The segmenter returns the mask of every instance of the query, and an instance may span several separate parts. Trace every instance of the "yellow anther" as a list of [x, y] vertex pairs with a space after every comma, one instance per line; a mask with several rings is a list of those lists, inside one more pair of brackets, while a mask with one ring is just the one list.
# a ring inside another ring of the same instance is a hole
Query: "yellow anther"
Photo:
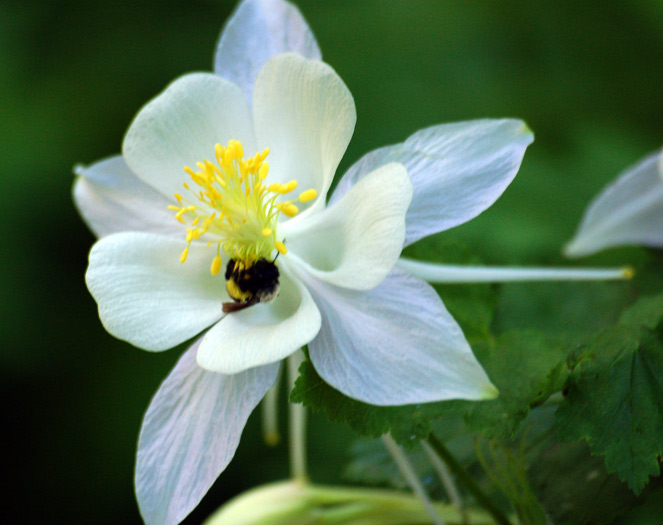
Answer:
[[187, 246], [182, 253], [180, 258], [180, 262], [183, 263], [186, 261], [188, 255], [189, 247], [190, 246]]
[[278, 241], [275, 243], [275, 247], [279, 253], [284, 254], [288, 253], [286, 252], [288, 251], [283, 242]]
[[263, 180], [267, 177], [269, 170], [269, 163], [265, 162], [263, 162], [260, 167], [259, 172], [259, 177], [262, 181]]
[[181, 207], [173, 205], [168, 205], [168, 209], [175, 211], [179, 211], [181, 208]]
[[221, 268], [222, 261], [221, 257], [217, 255], [213, 260], [211, 266], [210, 271], [211, 269], [211, 274], [215, 276], [216, 275], [218, 274]]
[[299, 211], [298, 207], [292, 204], [288, 203], [288, 204], [283, 205], [280, 209], [282, 213], [289, 217], [294, 217]]
[[317, 196], [317, 191], [314, 189], [310, 189], [301, 193], [299, 197], [299, 201], [302, 202], [308, 202], [316, 198]]
[[243, 147], [241, 142], [239, 141], [232, 141], [235, 152], [235, 158], [242, 158], [244, 153], [243, 152]]
[[296, 180], [292, 180], [285, 184], [282, 190], [282, 193], [288, 193], [292, 191], [296, 188], [298, 184]]
[[184, 168], [190, 179], [184, 186], [190, 194], [186, 199], [179, 193], [174, 194], [179, 206], [169, 206], [177, 219], [185, 225], [187, 246], [180, 259], [185, 262], [191, 242], [201, 240], [211, 246], [217, 245], [216, 256], [209, 269], [214, 276], [221, 271], [221, 249], [229, 256], [245, 265], [251, 265], [258, 260], [272, 257], [273, 250], [278, 249], [281, 254], [287, 252], [282, 242], [276, 249], [274, 233], [279, 213], [293, 217], [299, 210], [291, 201], [275, 203], [277, 195], [292, 191], [298, 184], [294, 181], [272, 185], [269, 192], [263, 183], [269, 172], [269, 164], [264, 161], [269, 153], [268, 148], [245, 159], [243, 145], [239, 140], [230, 140], [226, 145], [214, 144], [214, 154], [211, 161], [205, 159]]

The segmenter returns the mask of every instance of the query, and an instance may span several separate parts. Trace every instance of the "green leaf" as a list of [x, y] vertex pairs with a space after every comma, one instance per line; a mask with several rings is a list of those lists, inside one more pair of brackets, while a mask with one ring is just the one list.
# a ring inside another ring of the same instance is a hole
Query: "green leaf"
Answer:
[[568, 396], [557, 412], [559, 436], [566, 440], [586, 440], [593, 454], [604, 456], [607, 470], [616, 473], [638, 495], [647, 484], [650, 476], [660, 474], [660, 457], [663, 451], [663, 296], [643, 297], [623, 314], [618, 325], [604, 330], [592, 341], [580, 356], [568, 386]]
[[549, 445], [541, 455], [531, 462], [530, 474], [533, 485], [547, 511], [556, 523], [564, 523], [578, 525], [592, 523], [611, 523], [614, 518], [625, 513], [643, 501], [643, 497], [638, 498], [621, 483], [616, 475], [607, 473], [602, 458], [591, 455], [585, 442], [559, 443], [551, 439]]
[[303, 403], [315, 412], [323, 412], [333, 421], [346, 423], [355, 431], [362, 435], [374, 437], [390, 432], [396, 441], [405, 446], [411, 446], [430, 433], [432, 423], [440, 418], [460, 415], [470, 431], [483, 432], [490, 436], [505, 438], [514, 436], [529, 413], [530, 405], [538, 404], [563, 384], [566, 372], [563, 363], [566, 358], [566, 352], [563, 346], [536, 332], [514, 332], [503, 335], [494, 342], [486, 342], [475, 346], [475, 353], [500, 391], [498, 399], [484, 401], [470, 401], [460, 400], [395, 407], [377, 407], [348, 398], [327, 384], [319, 377], [311, 363], [307, 361], [300, 366], [300, 375], [290, 396], [291, 401]]

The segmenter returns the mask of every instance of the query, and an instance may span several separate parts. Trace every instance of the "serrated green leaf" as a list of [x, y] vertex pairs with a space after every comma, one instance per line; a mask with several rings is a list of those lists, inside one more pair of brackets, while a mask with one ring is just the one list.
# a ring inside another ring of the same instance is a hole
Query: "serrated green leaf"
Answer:
[[663, 339], [661, 331], [663, 324], [663, 296], [644, 297], [623, 314], [619, 324], [601, 332], [587, 348], [569, 383], [567, 398], [557, 411], [559, 436], [566, 440], [586, 439], [593, 454], [604, 456], [607, 470], [616, 473], [638, 495], [647, 484], [650, 476], [660, 474], [660, 457], [663, 452]]
[[291, 394], [290, 401], [303, 403], [315, 412], [323, 412], [333, 421], [346, 423], [359, 434], [374, 437], [390, 432], [396, 441], [408, 448], [430, 433], [432, 422], [449, 415], [462, 416], [469, 430], [483, 432], [490, 436], [505, 438], [514, 436], [529, 413], [530, 405], [548, 397], [561, 383], [560, 376], [565, 368], [559, 366], [566, 358], [565, 348], [536, 332], [515, 332], [505, 334], [493, 343], [486, 342], [475, 347], [475, 353], [500, 391], [498, 399], [477, 402], [460, 400], [395, 407], [377, 407], [348, 398], [324, 382], [318, 375], [310, 362], [304, 362], [300, 368], [300, 375]]

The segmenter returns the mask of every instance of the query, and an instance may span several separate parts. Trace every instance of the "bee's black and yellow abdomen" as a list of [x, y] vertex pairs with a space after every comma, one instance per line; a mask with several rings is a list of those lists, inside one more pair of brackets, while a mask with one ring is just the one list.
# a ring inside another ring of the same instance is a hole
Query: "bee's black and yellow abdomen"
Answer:
[[228, 263], [225, 274], [227, 291], [231, 298], [237, 302], [247, 303], [266, 302], [272, 300], [278, 294], [279, 286], [279, 272], [274, 262], [269, 261], [265, 259], [260, 259], [247, 268], [244, 263], [231, 259]]
[[250, 300], [254, 295], [250, 292], [242, 289], [231, 275], [231, 278], [226, 281], [226, 288], [229, 295], [232, 299], [238, 302], [246, 302]]

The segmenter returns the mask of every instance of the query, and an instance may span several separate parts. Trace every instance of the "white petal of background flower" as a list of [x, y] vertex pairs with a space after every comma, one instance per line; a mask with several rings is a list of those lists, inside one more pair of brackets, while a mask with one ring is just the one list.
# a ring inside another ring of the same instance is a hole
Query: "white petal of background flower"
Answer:
[[222, 31], [215, 54], [214, 65], [215, 72], [238, 85], [243, 91], [248, 101], [252, 101], [252, 94], [255, 81], [262, 66], [272, 57], [282, 53], [295, 52], [307, 58], [321, 60], [321, 53], [314, 36], [304, 18], [295, 6], [281, 0], [245, 0], [240, 3]]
[[[286, 182], [293, 179], [298, 181], [298, 191], [316, 189], [319, 197], [310, 206], [324, 207], [326, 195], [338, 165], [352, 136], [356, 120], [356, 112], [352, 96], [343, 82], [331, 67], [321, 62], [306, 59], [293, 53], [276, 56], [265, 65], [258, 76], [254, 93], [255, 128], [260, 148], [269, 147], [270, 182]], [[306, 213], [300, 213], [294, 220], [302, 220]]]
[[91, 250], [86, 278], [88, 288], [98, 304], [100, 317], [107, 331], [116, 337], [148, 350], [165, 350], [185, 341], [222, 318], [222, 301], [228, 300], [224, 280], [210, 275], [210, 251], [203, 243], [192, 243], [186, 264], [180, 263], [180, 256], [185, 245], [184, 241], [149, 233], [133, 232], [124, 232], [105, 237], [97, 242]]
[[270, 303], [258, 304], [228, 315], [205, 334], [200, 345], [197, 357], [199, 365], [208, 370], [231, 374], [240, 372], [249, 368], [278, 361], [293, 353], [314, 338], [319, 331], [321, 322], [320, 313], [305, 286], [298, 279], [293, 279], [285, 264], [279, 264], [281, 290], [278, 297]]
[[151, 187], [138, 179], [128, 167], [122, 156], [116, 156], [95, 163], [89, 166], [76, 166], [75, 173], [79, 176], [73, 188], [74, 201], [80, 213], [94, 234], [99, 237], [122, 231], [145, 231], [182, 238], [185, 229], [173, 217], [173, 213], [166, 208], [171, 202]]
[[196, 162], [214, 158], [216, 143], [227, 144], [230, 139], [241, 140], [247, 153], [252, 154], [257, 151], [253, 130], [253, 121], [249, 107], [239, 88], [230, 82], [215, 75], [206, 73], [195, 73], [181, 77], [168, 86], [164, 91], [141, 109], [128, 130], [123, 143], [123, 155], [131, 170], [141, 179], [169, 198], [173, 199], [173, 194], [185, 191], [182, 184], [190, 178], [184, 171], [185, 166], [195, 167]]
[[310, 278], [306, 281], [323, 316], [322, 326], [319, 334], [308, 346], [313, 365], [324, 380], [349, 397], [371, 404], [385, 406], [410, 404], [452, 399], [481, 399], [495, 397], [497, 392], [473, 354], [459, 326], [445, 308], [432, 286], [396, 268], [377, 288], [367, 292], [360, 292], [334, 287]]
[[340, 200], [322, 212], [311, 216], [307, 221], [289, 222], [283, 225], [282, 230], [289, 249], [287, 257], [295, 259], [298, 267], [319, 279], [343, 287], [363, 290], [375, 287], [385, 278], [396, 262], [401, 252], [405, 233], [405, 215], [412, 197], [412, 185], [405, 169], [401, 164], [393, 163], [381, 167], [362, 179]]
[[359, 180], [372, 170], [388, 162], [399, 162], [405, 165], [414, 185], [414, 195], [407, 216], [406, 246], [424, 237], [453, 227], [468, 221], [481, 213], [495, 202], [514, 178], [521, 164], [526, 148], [533, 140], [533, 134], [522, 121], [510, 119], [494, 120], [480, 120], [438, 125], [418, 131], [403, 143], [378, 149], [365, 155], [345, 173], [330, 200], [334, 203]]
[[279, 363], [256, 368], [234, 375], [224, 375], [203, 370], [196, 363], [197, 344], [193, 344], [184, 354], [156, 393], [145, 415], [138, 442], [135, 487], [141, 513], [147, 525], [167, 525], [179, 523], [195, 508], [216, 479], [233, 457], [249, 415], [278, 377]]
[[657, 152], [648, 156], [622, 174], [599, 194], [590, 204], [585, 213], [578, 230], [574, 237], [565, 248], [565, 254], [570, 257], [586, 256], [607, 248], [626, 245], [645, 245], [663, 248], [663, 183], [661, 165], [661, 153]]

